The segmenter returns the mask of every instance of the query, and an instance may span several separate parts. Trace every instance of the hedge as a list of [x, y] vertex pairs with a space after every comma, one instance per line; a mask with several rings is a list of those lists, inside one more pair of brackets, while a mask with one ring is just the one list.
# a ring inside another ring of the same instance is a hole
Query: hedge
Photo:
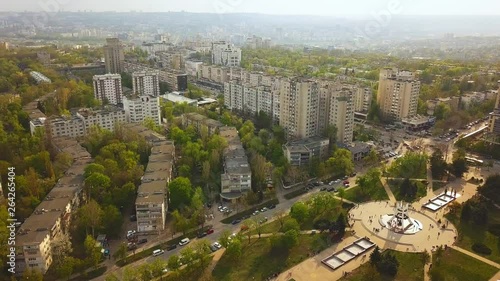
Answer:
[[488, 231], [494, 235], [500, 237], [500, 224], [493, 224], [488, 227]]
[[[129, 264], [142, 259], [148, 256], [152, 255], [153, 251], [157, 249], [166, 249], [168, 245], [177, 244], [183, 239], [188, 238], [192, 239], [197, 237], [200, 232], [200, 229], [196, 229], [189, 232], [185, 235], [174, 238], [168, 241], [162, 243], [150, 248], [144, 250], [133, 255], [127, 257], [116, 262], [116, 266], [122, 267]], [[203, 227], [202, 231], [206, 231], [212, 228], [212, 225], [208, 225]]]
[[493, 252], [492, 251], [489, 247], [482, 243], [474, 243], [472, 246], [472, 250], [480, 254], [489, 255]]
[[262, 209], [264, 207], [268, 207], [271, 205], [275, 205], [279, 204], [279, 200], [277, 198], [270, 200], [260, 204], [256, 206], [228, 217], [220, 221], [225, 224], [229, 224], [233, 221], [237, 219], [240, 219], [246, 216], [251, 216], [254, 211]]
[[304, 187], [288, 193], [283, 196], [287, 199], [291, 199], [299, 196], [308, 192], [308, 190]]
[[84, 273], [74, 278], [70, 279], [72, 281], [84, 281], [93, 279], [103, 275], [107, 270], [107, 266], [103, 266], [98, 268], [87, 272], [86, 274]]

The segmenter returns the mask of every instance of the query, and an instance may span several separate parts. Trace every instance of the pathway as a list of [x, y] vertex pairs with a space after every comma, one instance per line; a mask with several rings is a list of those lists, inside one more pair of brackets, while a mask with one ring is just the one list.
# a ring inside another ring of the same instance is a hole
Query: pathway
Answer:
[[430, 274], [430, 268], [432, 261], [432, 252], [433, 251], [429, 252], [430, 256], [429, 262], [427, 262], [424, 266], [424, 281], [431, 281]]
[[396, 203], [396, 199], [389, 186], [388, 186], [386, 178], [382, 177], [381, 178], [381, 182], [388, 196], [391, 203]]
[[496, 281], [500, 280], [500, 271], [496, 273], [489, 281]]

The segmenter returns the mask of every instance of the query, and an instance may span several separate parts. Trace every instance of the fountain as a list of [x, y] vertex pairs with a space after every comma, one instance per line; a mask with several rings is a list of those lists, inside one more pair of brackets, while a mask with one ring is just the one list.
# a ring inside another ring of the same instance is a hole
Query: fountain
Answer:
[[380, 218], [379, 223], [384, 227], [396, 233], [403, 234], [414, 234], [422, 230], [423, 228], [422, 224], [417, 220], [409, 217], [408, 213], [409, 207], [408, 203], [401, 202], [397, 202], [394, 209], [395, 214], [388, 214], [384, 215]]

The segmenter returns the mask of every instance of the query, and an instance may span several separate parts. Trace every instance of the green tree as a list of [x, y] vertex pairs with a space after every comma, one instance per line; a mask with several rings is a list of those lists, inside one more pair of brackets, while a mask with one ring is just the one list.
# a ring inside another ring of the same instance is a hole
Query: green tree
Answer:
[[463, 174], [467, 172], [468, 170], [468, 166], [467, 162], [465, 158], [465, 151], [462, 149], [458, 149], [453, 155], [453, 161], [450, 167], [451, 173], [455, 176], [459, 178], [463, 176]]
[[433, 178], [437, 179], [441, 179], [444, 175], [446, 172], [447, 164], [444, 159], [444, 156], [441, 150], [435, 150], [430, 159], [431, 170]]
[[301, 224], [303, 224], [309, 217], [309, 208], [305, 203], [301, 202], [297, 202], [292, 205], [292, 206], [290, 210], [290, 216], [294, 219]]
[[177, 271], [180, 267], [181, 266], [179, 258], [177, 255], [171, 255], [168, 260], [167, 265], [169, 269], [173, 271]]
[[328, 159], [327, 164], [331, 172], [336, 174], [337, 175], [348, 175], [354, 172], [354, 163], [352, 157], [352, 155], [350, 151], [346, 149], [337, 149], [334, 153], [332, 157]]
[[242, 245], [241, 241], [237, 238], [233, 238], [229, 244], [227, 246], [226, 252], [230, 258], [231, 257], [234, 260], [238, 260], [242, 253]]
[[85, 260], [88, 265], [92, 267], [95, 267], [100, 263], [102, 255], [100, 249], [101, 251], [101, 247], [97, 247], [97, 241], [89, 235], [85, 238], [84, 245], [86, 258]]
[[114, 237], [118, 237], [119, 234], [123, 223], [123, 217], [118, 208], [112, 205], [108, 205], [103, 208], [102, 224], [105, 232], [108, 235]]
[[179, 168], [179, 175], [180, 177], [184, 177], [187, 178], [191, 176], [191, 167], [188, 165], [181, 165]]
[[92, 233], [92, 237], [95, 237], [95, 229], [102, 227], [102, 220], [103, 212], [101, 208], [98, 203], [94, 200], [90, 200], [87, 204], [83, 206], [78, 210], [78, 214], [79, 222], [85, 229], [91, 228]]
[[180, 208], [183, 206], [187, 206], [191, 203], [191, 199], [193, 195], [193, 189], [190, 180], [187, 178], [181, 177], [177, 177], [168, 184], [169, 195], [170, 203], [171, 208], [175, 210]]
[[300, 226], [297, 220], [293, 218], [289, 218], [285, 220], [282, 230], [284, 232], [288, 232], [286, 231], [293, 230], [300, 231]]
[[63, 260], [63, 262], [58, 265], [56, 269], [58, 276], [66, 280], [69, 280], [75, 269], [75, 267], [78, 263], [76, 259], [70, 256], [66, 256]]
[[123, 241], [119, 246], [117, 250], [114, 252], [113, 257], [116, 260], [120, 260], [126, 257], [127, 255], [127, 246]]

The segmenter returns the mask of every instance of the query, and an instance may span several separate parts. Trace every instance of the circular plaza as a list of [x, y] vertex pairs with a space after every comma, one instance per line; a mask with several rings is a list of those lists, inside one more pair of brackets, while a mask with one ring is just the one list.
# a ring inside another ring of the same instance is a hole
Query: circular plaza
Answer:
[[401, 208], [402, 202], [397, 203], [389, 201], [378, 201], [360, 204], [350, 210], [349, 215], [349, 224], [357, 237], [367, 237], [373, 242], [381, 248], [387, 248], [402, 251], [415, 252], [432, 251], [434, 247], [447, 245], [451, 246], [455, 240], [456, 236], [456, 230], [454, 226], [445, 219], [437, 219], [438, 213], [443, 211], [434, 212], [429, 210], [416, 210], [409, 204], [403, 215], [397, 210]]

